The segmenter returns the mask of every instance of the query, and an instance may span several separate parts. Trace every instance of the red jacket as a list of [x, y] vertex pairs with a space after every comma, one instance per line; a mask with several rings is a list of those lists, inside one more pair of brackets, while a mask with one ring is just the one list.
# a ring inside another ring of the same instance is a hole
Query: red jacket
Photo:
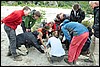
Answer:
[[24, 11], [22, 10], [16, 10], [2, 20], [1, 21], [2, 23], [6, 23], [4, 24], [10, 27], [15, 30], [16, 29], [19, 24], [20, 26], [20, 24], [22, 21], [22, 16], [24, 16]]
[[[56, 31], [56, 24], [54, 22], [52, 28], [53, 30], [51, 31]], [[48, 25], [46, 26], [49, 26], [50, 22], [46, 24]]]

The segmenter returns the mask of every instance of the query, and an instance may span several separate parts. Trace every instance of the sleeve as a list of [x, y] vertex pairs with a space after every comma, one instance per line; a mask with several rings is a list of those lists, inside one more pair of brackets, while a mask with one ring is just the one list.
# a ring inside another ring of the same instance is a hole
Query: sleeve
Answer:
[[78, 22], [80, 22], [85, 19], [85, 13], [86, 12], [82, 11], [80, 13], [80, 18], [78, 18]]
[[67, 19], [63, 21], [60, 25], [61, 26], [62, 26], [69, 22], [69, 20]]
[[96, 13], [95, 17], [94, 18], [94, 23], [92, 28], [96, 31], [99, 31], [99, 9]]
[[73, 9], [70, 14], [70, 20], [71, 22], [74, 18], [73, 13], [74, 15], [73, 11]]
[[96, 14], [96, 19], [95, 20], [96, 24], [100, 25], [99, 24], [99, 9]]
[[30, 18], [31, 17], [27, 16], [24, 18], [25, 22], [24, 20], [25, 24], [25, 26], [28, 30], [29, 27], [28, 25], [29, 25]]
[[66, 25], [63, 25], [65, 26], [61, 26], [63, 27], [61, 28], [64, 34], [64, 35], [69, 42], [71, 41], [71, 37], [68, 30], [66, 29]]
[[4, 23], [9, 22], [18, 22], [18, 19], [20, 19], [20, 17], [15, 11], [13, 12], [9, 15], [0, 21]]
[[55, 32], [56, 30], [56, 24], [54, 22], [53, 28]]

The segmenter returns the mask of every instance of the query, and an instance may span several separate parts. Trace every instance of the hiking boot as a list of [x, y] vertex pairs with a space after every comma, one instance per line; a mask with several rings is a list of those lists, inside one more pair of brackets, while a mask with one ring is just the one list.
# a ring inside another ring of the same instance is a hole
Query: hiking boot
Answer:
[[44, 50], [41, 50], [41, 53], [45, 53]]
[[93, 60], [87, 59], [83, 60], [86, 62], [90, 62], [93, 63]]
[[64, 61], [70, 65], [73, 65], [73, 62], [68, 62], [68, 59], [64, 59]]
[[76, 61], [73, 61], [73, 64], [76, 64]]
[[10, 51], [9, 53], [8, 51], [7, 56], [11, 56], [12, 55]]
[[12, 58], [14, 59], [12, 60], [17, 61], [22, 61], [22, 58], [20, 56], [16, 56]]

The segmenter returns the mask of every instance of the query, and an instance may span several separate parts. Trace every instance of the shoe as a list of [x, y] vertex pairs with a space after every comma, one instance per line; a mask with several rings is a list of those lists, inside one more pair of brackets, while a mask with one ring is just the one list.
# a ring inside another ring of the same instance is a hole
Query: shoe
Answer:
[[20, 56], [16, 56], [12, 58], [14, 59], [12, 60], [17, 61], [22, 61], [22, 58]]
[[83, 60], [86, 62], [90, 62], [93, 63], [93, 60], [87, 59]]
[[49, 58], [51, 57], [47, 57], [48, 60], [52, 65], [53, 61]]
[[73, 65], [73, 62], [68, 62], [68, 59], [64, 59], [64, 61], [70, 65]]
[[73, 64], [76, 64], [76, 61], [73, 61]]
[[7, 56], [12, 56], [11, 52], [9, 52], [8, 51]]
[[44, 50], [41, 50], [41, 53], [45, 53]]

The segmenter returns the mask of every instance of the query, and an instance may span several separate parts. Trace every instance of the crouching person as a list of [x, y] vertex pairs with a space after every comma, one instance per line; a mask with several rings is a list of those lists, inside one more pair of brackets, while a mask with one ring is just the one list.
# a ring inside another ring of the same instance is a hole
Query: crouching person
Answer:
[[[62, 25], [60, 26], [62, 26], [61, 29], [63, 32], [65, 37], [70, 43], [68, 53], [68, 58], [63, 60], [65, 61], [65, 62], [71, 65], [76, 64], [76, 61], [80, 55], [81, 51], [87, 40], [89, 35], [89, 31], [88, 30], [85, 26], [80, 23], [76, 22], [69, 22], [69, 20], [67, 19], [65, 20], [64, 20]], [[71, 40], [71, 35], [70, 34], [72, 33], [73, 38]]]
[[27, 49], [33, 46], [39, 51], [42, 53], [44, 53], [44, 50], [41, 49], [41, 47], [38, 42], [39, 33], [36, 31], [32, 32], [27, 32], [19, 34], [18, 34], [16, 38], [17, 38], [17, 50], [20, 46], [21, 48], [21, 45], [25, 45], [25, 46]]
[[53, 36], [49, 38], [47, 43], [46, 44], [47, 49], [49, 46], [50, 48], [50, 50], [45, 53], [47, 53], [48, 61], [52, 63], [55, 61], [58, 61], [59, 62], [64, 58], [65, 52], [62, 46], [60, 39], [58, 38], [58, 34], [56, 30], [54, 33], [53, 31]]

